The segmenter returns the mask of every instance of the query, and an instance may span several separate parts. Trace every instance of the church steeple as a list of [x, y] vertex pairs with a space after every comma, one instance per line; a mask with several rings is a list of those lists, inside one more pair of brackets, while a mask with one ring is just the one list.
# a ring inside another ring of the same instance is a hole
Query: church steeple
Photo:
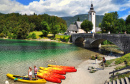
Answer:
[[90, 9], [88, 13], [88, 20], [92, 22], [93, 23], [93, 27], [92, 32], [95, 32], [95, 28], [96, 18], [95, 20], [96, 16], [95, 17], [96, 12], [94, 10], [93, 4], [91, 0], [91, 5]]

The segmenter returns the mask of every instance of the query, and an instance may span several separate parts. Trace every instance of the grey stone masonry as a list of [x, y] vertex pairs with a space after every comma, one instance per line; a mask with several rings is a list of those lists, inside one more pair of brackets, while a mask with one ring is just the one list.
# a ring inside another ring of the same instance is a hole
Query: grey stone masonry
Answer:
[[120, 49], [126, 53], [130, 53], [130, 34], [96, 34], [92, 33], [94, 34], [90, 33], [80, 33], [78, 34], [72, 34], [71, 37], [70, 41], [75, 44], [82, 44], [83, 42], [84, 46], [84, 47], [89, 48], [98, 48], [99, 47], [99, 43], [100, 45], [103, 41], [107, 40], [118, 46]]

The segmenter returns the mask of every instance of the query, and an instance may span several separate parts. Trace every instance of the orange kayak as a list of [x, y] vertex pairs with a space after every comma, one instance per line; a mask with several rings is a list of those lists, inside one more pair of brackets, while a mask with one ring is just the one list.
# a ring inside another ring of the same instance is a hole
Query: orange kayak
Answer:
[[68, 66], [56, 65], [52, 65], [48, 64], [48, 67], [56, 67], [68, 69], [75, 69], [75, 67], [73, 66]]
[[76, 72], [78, 70], [76, 69], [69, 69], [56, 67], [50, 67], [46, 68], [42, 67], [38, 67], [41, 68], [39, 69], [44, 68], [44, 70], [52, 69], [61, 71], [68, 72]]
[[51, 82], [57, 83], [61, 83], [61, 80], [59, 78], [55, 78], [55, 77], [46, 73], [43, 73], [37, 72], [37, 76], [40, 78], [44, 79]]
[[46, 73], [53, 76], [53, 77], [61, 79], [65, 79], [65, 76], [51, 72], [49, 71], [39, 70], [40, 73]]
[[58, 70], [51, 68], [39, 67], [41, 70], [48, 71], [58, 74], [62, 74], [65, 75], [67, 73], [64, 71]]

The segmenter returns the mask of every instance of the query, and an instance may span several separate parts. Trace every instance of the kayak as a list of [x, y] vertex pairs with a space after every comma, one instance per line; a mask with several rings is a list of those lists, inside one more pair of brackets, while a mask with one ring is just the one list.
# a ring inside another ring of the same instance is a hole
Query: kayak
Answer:
[[65, 75], [67, 73], [65, 71], [57, 70], [56, 70], [52, 68], [39, 67], [41, 70], [53, 72], [53, 73]]
[[56, 65], [52, 65], [48, 64], [48, 67], [56, 67], [69, 69], [74, 69], [76, 68], [72, 66], [68, 66]]
[[76, 69], [69, 69], [56, 67], [50, 67], [46, 68], [44, 67], [39, 67], [41, 70], [43, 68], [43, 70], [53, 69], [56, 70], [67, 72], [76, 72], [78, 70]]
[[33, 83], [38, 84], [42, 84], [40, 83], [45, 84], [46, 82], [46, 80], [44, 79], [37, 79], [37, 80], [34, 78], [31, 79], [33, 80], [29, 80], [29, 77], [22, 76], [16, 75], [14, 75], [9, 73], [5, 75], [7, 76], [7, 77], [16, 81], [27, 83], [31, 83], [32, 84]]
[[51, 82], [57, 83], [61, 83], [61, 80], [60, 79], [46, 73], [43, 73], [37, 72], [37, 76], [40, 78], [44, 79]]
[[49, 71], [39, 70], [40, 73], [45, 73], [51, 75], [56, 78], [63, 79], [65, 79], [65, 76], [51, 72]]

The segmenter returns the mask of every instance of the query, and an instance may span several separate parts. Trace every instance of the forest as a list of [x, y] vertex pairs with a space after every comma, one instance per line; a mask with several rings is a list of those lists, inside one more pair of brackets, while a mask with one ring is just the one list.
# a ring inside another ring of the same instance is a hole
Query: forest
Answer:
[[47, 36], [49, 33], [54, 34], [55, 37], [55, 34], [65, 32], [67, 28], [66, 20], [65, 22], [62, 18], [55, 16], [51, 16], [47, 14], [38, 15], [34, 13], [33, 15], [22, 15], [18, 13], [16, 13], [4, 14], [0, 13], [0, 37], [2, 37], [14, 39], [26, 39], [28, 37], [30, 32], [35, 31], [42, 31], [43, 35], [43, 36]]

